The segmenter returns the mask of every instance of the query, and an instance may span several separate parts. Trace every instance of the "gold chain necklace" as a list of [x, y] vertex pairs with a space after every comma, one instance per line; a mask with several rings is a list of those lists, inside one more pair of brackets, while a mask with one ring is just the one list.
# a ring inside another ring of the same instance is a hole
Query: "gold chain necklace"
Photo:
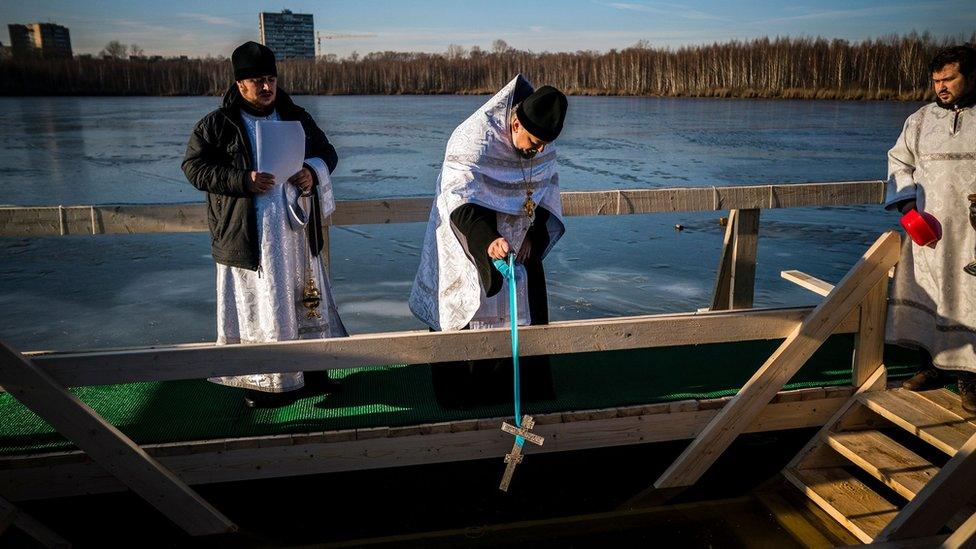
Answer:
[[[303, 291], [302, 305], [307, 309], [306, 319], [322, 319], [322, 315], [319, 313], [318, 309], [321, 303], [321, 293], [316, 284], [312, 269], [312, 248], [308, 232], [310, 230], [315, 233], [314, 220], [310, 220], [310, 224], [306, 230], [300, 231], [303, 233], [306, 252], [305, 278], [306, 280], [305, 287]], [[313, 201], [311, 197], [307, 198], [309, 207], [308, 210], [312, 216], [316, 214], [313, 207]], [[317, 243], [317, 231], [316, 233], [316, 245]]]
[[523, 179], [523, 183], [526, 187], [526, 198], [523, 206], [523, 210], [526, 216], [529, 217], [530, 221], [534, 221], [535, 210], [537, 205], [532, 197], [533, 191], [531, 187], [532, 163], [532, 158], [529, 159], [529, 167], [528, 178], [526, 175], [525, 168], [523, 163], [523, 159], [520, 155], [519, 160], [519, 164]]

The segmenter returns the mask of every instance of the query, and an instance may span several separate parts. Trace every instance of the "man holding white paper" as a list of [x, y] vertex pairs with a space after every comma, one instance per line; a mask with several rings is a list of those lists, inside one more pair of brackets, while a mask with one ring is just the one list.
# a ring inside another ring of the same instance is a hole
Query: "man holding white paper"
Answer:
[[[262, 45], [249, 41], [233, 51], [232, 60], [236, 82], [226, 92], [221, 107], [204, 117], [193, 130], [182, 166], [187, 178], [195, 187], [206, 192], [212, 253], [217, 265], [217, 342], [222, 344], [267, 342], [347, 336], [337, 311], [326, 272], [318, 255], [324, 246], [321, 220], [335, 208], [330, 175], [337, 165], [337, 152], [307, 111], [295, 105], [286, 93], [278, 88], [274, 52]], [[291, 403], [304, 386], [325, 394], [339, 388], [326, 372], [307, 374], [292, 372], [211, 378], [215, 383], [244, 388], [247, 407], [276, 407]]]

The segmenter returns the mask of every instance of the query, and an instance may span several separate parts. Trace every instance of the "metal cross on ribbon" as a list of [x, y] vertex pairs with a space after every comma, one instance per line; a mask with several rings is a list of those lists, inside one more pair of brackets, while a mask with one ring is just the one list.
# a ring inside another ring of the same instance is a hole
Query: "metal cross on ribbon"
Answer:
[[544, 437], [530, 432], [534, 425], [534, 419], [528, 415], [524, 415], [521, 421], [521, 427], [517, 427], [505, 422], [502, 423], [501, 430], [516, 437], [511, 453], [507, 454], [504, 459], [506, 466], [499, 488], [503, 491], [507, 492], [510, 483], [514, 474], [515, 467], [523, 460], [522, 449], [524, 441], [528, 441], [539, 446], [543, 445]]

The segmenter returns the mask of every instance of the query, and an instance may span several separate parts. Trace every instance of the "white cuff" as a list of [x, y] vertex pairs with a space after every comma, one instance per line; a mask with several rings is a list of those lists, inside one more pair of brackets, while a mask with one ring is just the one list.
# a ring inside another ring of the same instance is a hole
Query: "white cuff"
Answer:
[[324, 218], [330, 215], [335, 211], [335, 203], [332, 184], [329, 169], [325, 161], [318, 157], [313, 157], [304, 159], [304, 163], [310, 167], [314, 172], [318, 183], [317, 187], [320, 202], [321, 214]]
[[886, 200], [884, 204], [884, 210], [892, 210], [897, 204], [907, 200], [917, 200], [917, 188], [914, 186], [904, 188], [897, 192], [892, 192], [892, 190], [889, 186], [889, 192], [887, 193]]

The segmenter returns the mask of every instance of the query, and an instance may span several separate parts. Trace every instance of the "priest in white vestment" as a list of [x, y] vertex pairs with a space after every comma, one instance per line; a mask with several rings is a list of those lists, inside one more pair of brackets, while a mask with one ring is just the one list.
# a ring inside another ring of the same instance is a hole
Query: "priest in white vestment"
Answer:
[[[262, 45], [248, 41], [233, 52], [232, 60], [236, 82], [227, 90], [220, 108], [207, 115], [195, 126], [182, 167], [191, 184], [207, 193], [207, 208], [212, 250], [217, 266], [217, 342], [221, 344], [258, 343], [343, 336], [347, 334], [337, 312], [328, 278], [319, 255], [323, 247], [322, 218], [335, 210], [330, 174], [338, 164], [335, 150], [308, 112], [296, 105], [284, 91], [277, 88], [277, 73], [274, 52]], [[212, 378], [213, 382], [245, 389], [245, 404], [250, 407], [275, 407], [290, 403], [307, 384], [319, 392], [332, 392], [339, 386], [324, 373], [287, 372]], [[304, 134], [303, 163], [297, 173], [280, 176], [255, 170], [261, 124], [290, 120], [302, 129], [290, 128]]]
[[[554, 141], [562, 129], [568, 104], [565, 95], [549, 85], [536, 90], [520, 74], [453, 131], [449, 140], [426, 233], [420, 263], [409, 301], [411, 311], [434, 331], [509, 327], [508, 284], [492, 264], [493, 259], [504, 259], [510, 252], [516, 254], [516, 289], [518, 297], [518, 324], [548, 324], [548, 306], [542, 261], [564, 233]], [[512, 359], [432, 363], [432, 378], [437, 401], [444, 407], [459, 408], [512, 400]], [[524, 399], [535, 400], [555, 398], [548, 357], [526, 357], [520, 361]]]
[[906, 237], [890, 297], [887, 336], [889, 342], [921, 350], [923, 354], [923, 368], [903, 385], [910, 390], [923, 390], [942, 386], [947, 382], [945, 370], [956, 371], [963, 405], [967, 411], [976, 411], [976, 277], [965, 270], [976, 254], [976, 232], [970, 222], [970, 195], [976, 193], [976, 113], [973, 108], [976, 95], [976, 51], [967, 45], [943, 49], [932, 61], [930, 68], [937, 101], [924, 106], [908, 118], [895, 146], [889, 151], [889, 174], [886, 207], [906, 213], [913, 209], [932, 214], [941, 225], [941, 239], [933, 245], [919, 246]]

